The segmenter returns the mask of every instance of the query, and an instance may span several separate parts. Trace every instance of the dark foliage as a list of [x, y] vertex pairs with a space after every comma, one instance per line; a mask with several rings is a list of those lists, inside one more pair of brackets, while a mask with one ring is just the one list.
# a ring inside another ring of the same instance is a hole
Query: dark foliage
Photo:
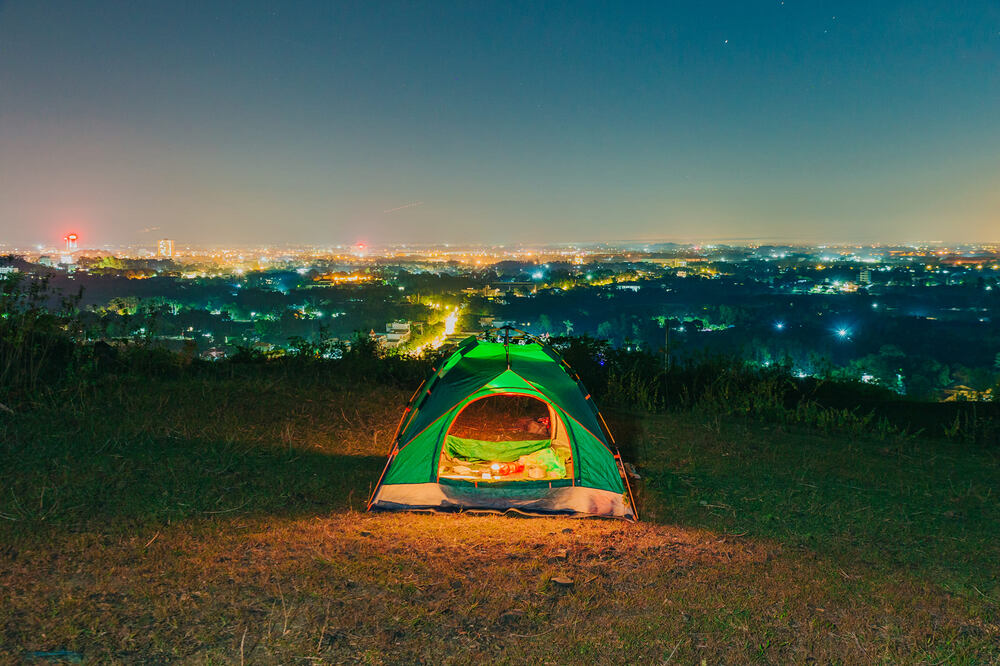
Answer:
[[777, 365], [764, 368], [735, 357], [707, 356], [686, 359], [682, 362], [665, 362], [663, 357], [644, 352], [615, 349], [608, 342], [584, 336], [552, 338], [552, 342], [601, 405], [647, 412], [702, 410], [785, 423], [798, 423], [830, 430], [842, 430], [888, 437], [922, 434], [987, 445], [1000, 445], [1000, 405], [993, 403], [932, 403], [906, 399], [887, 389], [863, 382], [795, 377], [789, 366]]
[[[805, 425], [827, 430], [891, 437], [924, 434], [978, 444], [1000, 445], [1000, 405], [993, 403], [928, 403], [905, 400], [889, 390], [858, 382], [796, 378], [788, 365], [762, 367], [734, 357], [704, 356], [673, 362], [661, 355], [616, 348], [602, 339], [566, 336], [550, 340], [602, 406], [651, 413], [680, 410]], [[0, 282], [0, 404], [15, 405], [68, 394], [81, 394], [95, 383], [121, 376], [171, 378], [193, 376], [230, 378], [258, 374], [253, 367], [267, 368], [266, 372], [341, 385], [372, 384], [411, 390], [419, 385], [444, 354], [416, 356], [388, 352], [368, 335], [359, 334], [347, 344], [322, 335], [315, 341], [293, 339], [289, 352], [273, 352], [242, 346], [227, 362], [200, 361], [192, 348], [175, 352], [156, 345], [149, 336], [90, 342], [78, 315], [78, 299], [53, 296], [45, 280], [27, 280], [14, 276]]]

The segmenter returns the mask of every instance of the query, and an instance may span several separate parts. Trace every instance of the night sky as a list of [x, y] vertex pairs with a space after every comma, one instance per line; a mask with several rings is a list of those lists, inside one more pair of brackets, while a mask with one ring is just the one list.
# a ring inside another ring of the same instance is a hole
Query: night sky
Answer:
[[1000, 240], [1000, 2], [992, 1], [770, 1], [617, 3], [563, 2], [169, 2], [0, 0], [0, 243], [53, 243], [70, 229], [80, 231], [85, 247], [173, 238], [179, 243], [536, 242], [641, 239], [775, 239], [822, 241]]

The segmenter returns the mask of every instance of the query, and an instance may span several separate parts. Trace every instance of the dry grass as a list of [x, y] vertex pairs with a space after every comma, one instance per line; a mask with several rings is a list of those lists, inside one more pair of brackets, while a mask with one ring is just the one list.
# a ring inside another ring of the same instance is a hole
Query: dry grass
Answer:
[[[0, 662], [18, 663], [33, 652], [70, 651], [93, 663], [469, 663], [498, 662], [681, 663], [755, 662], [837, 663], [912, 662], [986, 663], [1000, 661], [1000, 617], [996, 495], [985, 488], [998, 475], [995, 455], [915, 442], [892, 448], [746, 424], [675, 417], [639, 420], [622, 415], [611, 426], [627, 439], [644, 475], [642, 523], [449, 515], [371, 515], [356, 512], [377, 475], [406, 392], [240, 376], [230, 380], [183, 380], [112, 391], [97, 406], [53, 408], [0, 421], [0, 519]], [[575, 581], [568, 590], [550, 582], [561, 575]]]
[[[997, 627], [967, 614], [962, 600], [919, 581], [873, 583], [864, 569], [848, 573], [816, 554], [793, 551], [774, 544], [683, 527], [610, 522], [465, 516], [346, 514], [295, 519], [218, 519], [119, 536], [65, 535], [52, 543], [5, 552], [3, 582], [7, 594], [4, 639], [9, 648], [43, 650], [68, 647], [96, 661], [235, 661], [241, 657], [248, 663], [288, 663], [296, 659], [380, 663], [508, 661], [662, 662], [672, 655], [679, 663], [760, 660], [775, 662], [969, 661], [996, 658]], [[570, 576], [575, 584], [566, 591], [549, 582], [553, 576]]]

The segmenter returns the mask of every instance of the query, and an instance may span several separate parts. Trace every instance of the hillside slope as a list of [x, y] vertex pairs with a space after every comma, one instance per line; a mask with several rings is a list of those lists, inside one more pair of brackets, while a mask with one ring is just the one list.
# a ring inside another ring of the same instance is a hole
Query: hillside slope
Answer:
[[[61, 651], [90, 660], [134, 663], [156, 661], [287, 663], [297, 659], [379, 663], [505, 661], [731, 661], [921, 661], [991, 662], [1000, 659], [1000, 510], [996, 501], [1000, 469], [997, 452], [919, 440], [867, 441], [692, 414], [657, 416], [612, 415], [611, 425], [641, 472], [642, 522], [434, 515], [372, 515], [359, 513], [377, 476], [408, 391], [390, 386], [359, 386], [322, 373], [304, 375], [251, 368], [221, 374], [146, 381], [120, 377], [65, 403], [0, 417], [0, 584], [7, 596], [0, 608], [0, 659], [14, 663], [31, 654]], [[568, 589], [550, 581], [559, 575], [574, 580]]]

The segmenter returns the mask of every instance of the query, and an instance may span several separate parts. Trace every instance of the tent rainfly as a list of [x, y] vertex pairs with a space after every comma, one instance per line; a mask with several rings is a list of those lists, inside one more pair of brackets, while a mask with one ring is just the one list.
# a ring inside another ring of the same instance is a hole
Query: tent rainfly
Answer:
[[[495, 512], [513, 511], [531, 514], [617, 517], [635, 521], [637, 515], [625, 471], [605, 422], [579, 379], [551, 347], [533, 341], [526, 344], [481, 341], [473, 337], [466, 339], [417, 390], [403, 414], [385, 468], [369, 502], [368, 510], [480, 511]], [[541, 440], [492, 442], [461, 438], [449, 433], [460, 413], [472, 402], [493, 396], [523, 396], [537, 399], [548, 405], [550, 437]]]

